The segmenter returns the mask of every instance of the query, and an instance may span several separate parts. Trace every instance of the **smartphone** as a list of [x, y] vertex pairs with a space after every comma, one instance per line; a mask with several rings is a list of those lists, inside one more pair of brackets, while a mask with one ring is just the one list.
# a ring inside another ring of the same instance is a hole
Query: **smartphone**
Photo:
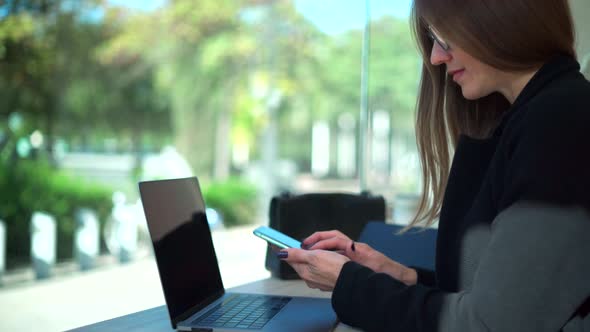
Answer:
[[280, 232], [269, 227], [264, 226], [260, 226], [253, 231], [254, 235], [255, 235], [278, 247], [283, 249], [288, 248], [301, 248], [301, 242], [298, 241]]

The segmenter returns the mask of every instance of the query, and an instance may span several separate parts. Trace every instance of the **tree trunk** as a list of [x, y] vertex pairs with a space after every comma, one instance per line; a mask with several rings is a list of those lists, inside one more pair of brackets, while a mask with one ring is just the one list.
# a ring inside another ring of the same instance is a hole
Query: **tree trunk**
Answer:
[[194, 172], [201, 177], [211, 176], [210, 172], [212, 168], [213, 146], [212, 138], [214, 134], [213, 127], [209, 124], [214, 123], [215, 119], [212, 113], [203, 106], [199, 107], [180, 102], [177, 106], [173, 108], [173, 117], [174, 119], [173, 126], [175, 134], [175, 146], [181, 155], [187, 159]]
[[230, 138], [231, 134], [231, 110], [224, 108], [219, 113], [217, 119], [217, 125], [214, 160], [214, 178], [218, 180], [224, 180], [228, 178], [230, 174], [231, 158], [231, 142]]
[[44, 136], [45, 144], [45, 149], [47, 153], [47, 158], [51, 166], [57, 166], [57, 161], [55, 157], [55, 148], [54, 150], [55, 142], [55, 112], [57, 108], [56, 103], [59, 97], [52, 97], [47, 98], [51, 102], [48, 103], [49, 107], [46, 111], [46, 132]]
[[228, 178], [230, 174], [231, 162], [231, 132], [233, 99], [235, 83], [231, 80], [227, 85], [228, 93], [222, 99], [222, 107], [221, 107], [217, 117], [216, 138], [215, 142], [214, 165], [213, 175], [216, 180], [224, 180]]

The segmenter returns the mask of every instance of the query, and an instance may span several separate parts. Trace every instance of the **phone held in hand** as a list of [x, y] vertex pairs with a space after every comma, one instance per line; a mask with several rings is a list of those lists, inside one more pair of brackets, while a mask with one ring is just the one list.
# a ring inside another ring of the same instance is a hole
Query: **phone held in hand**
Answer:
[[266, 226], [260, 226], [253, 231], [254, 235], [255, 235], [278, 247], [282, 249], [289, 248], [301, 248], [301, 242], [298, 241], [276, 230]]

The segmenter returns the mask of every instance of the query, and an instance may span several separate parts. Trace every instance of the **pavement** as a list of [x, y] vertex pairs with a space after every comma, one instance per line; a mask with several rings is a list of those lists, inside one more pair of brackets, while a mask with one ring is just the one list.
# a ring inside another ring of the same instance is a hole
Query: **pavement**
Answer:
[[[73, 263], [66, 263], [58, 267], [53, 278], [39, 281], [34, 279], [33, 270], [27, 269], [3, 276], [4, 283], [0, 290], [0, 331], [62, 331], [121, 316], [165, 304], [155, 262], [153, 255], [149, 254], [122, 265], [112, 257], [102, 257], [100, 267], [87, 271], [79, 271]], [[264, 261], [267, 243], [251, 234], [256, 225], [228, 229], [219, 229], [212, 232], [223, 281], [226, 288], [232, 287], [269, 277], [270, 273], [264, 269]]]

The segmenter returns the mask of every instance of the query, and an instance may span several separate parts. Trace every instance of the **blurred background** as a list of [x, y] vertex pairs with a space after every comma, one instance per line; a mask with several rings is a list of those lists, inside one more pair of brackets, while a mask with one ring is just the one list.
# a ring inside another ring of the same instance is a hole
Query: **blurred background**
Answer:
[[[268, 203], [271, 196], [287, 190], [298, 193], [326, 191], [359, 192], [365, 189], [384, 196], [388, 203], [388, 222], [406, 223], [415, 209], [420, 189], [420, 168], [414, 136], [414, 109], [421, 62], [411, 36], [408, 18], [411, 0], [321, 1], [297, 0], [0, 0], [0, 308], [0, 330], [32, 330], [42, 325], [47, 330], [64, 330], [164, 304], [137, 188], [137, 181], [192, 176], [199, 176], [225, 284], [229, 287], [270, 276], [263, 266], [265, 243], [250, 234], [256, 226], [268, 223]], [[587, 74], [590, 60], [590, 4], [587, 0], [572, 0], [572, 6], [578, 30], [578, 53]]]

